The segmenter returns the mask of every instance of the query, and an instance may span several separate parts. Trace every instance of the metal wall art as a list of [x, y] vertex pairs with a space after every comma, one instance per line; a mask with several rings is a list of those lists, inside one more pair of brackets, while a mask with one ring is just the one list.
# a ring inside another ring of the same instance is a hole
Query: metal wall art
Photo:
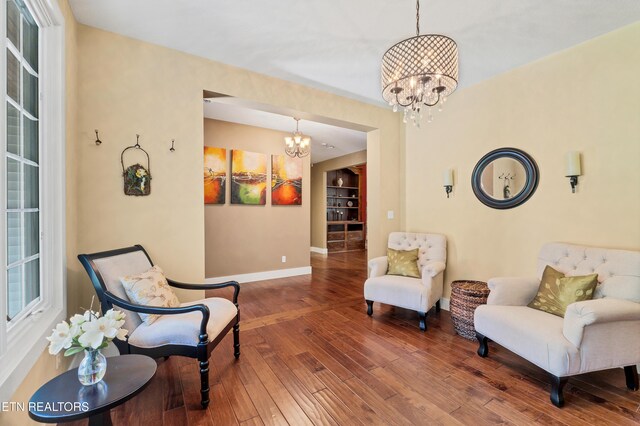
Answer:
[[[124, 182], [124, 191], [125, 195], [136, 196], [145, 196], [150, 194], [151, 186], [150, 160], [149, 155], [139, 144], [139, 135], [136, 135], [136, 144], [125, 148], [121, 154], [121, 160]], [[146, 169], [143, 165], [137, 163], [129, 166], [125, 168], [124, 159], [125, 152], [132, 149], [141, 151], [146, 155], [147, 163]]]

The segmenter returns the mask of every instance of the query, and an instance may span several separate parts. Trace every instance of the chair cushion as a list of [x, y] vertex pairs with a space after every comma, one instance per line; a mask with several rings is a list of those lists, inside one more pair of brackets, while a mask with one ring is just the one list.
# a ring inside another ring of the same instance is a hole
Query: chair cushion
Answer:
[[[119, 278], [126, 275], [135, 275], [149, 270], [152, 266], [144, 252], [140, 250], [115, 256], [100, 258], [94, 260], [97, 270], [100, 274], [109, 292], [122, 299], [129, 300]], [[131, 311], [123, 310], [126, 314], [124, 328], [132, 332], [143, 322], [137, 313]]]
[[385, 275], [367, 279], [364, 286], [364, 295], [366, 300], [377, 301], [396, 306], [421, 312], [427, 312], [428, 295], [425, 287], [419, 278], [406, 277], [394, 275]]
[[[156, 265], [151, 268], [147, 271], [136, 275], [128, 275], [120, 278], [121, 282], [130, 301], [136, 304], [148, 306], [161, 307], [176, 307], [180, 306], [180, 302], [174, 291], [169, 285], [165, 276], [161, 268]], [[147, 324], [153, 323], [160, 315], [139, 313], [140, 318]]]
[[563, 330], [563, 318], [523, 306], [482, 305], [475, 310], [474, 321], [476, 331], [549, 372], [560, 377], [578, 373], [581, 368], [580, 355], [579, 350], [564, 337]]
[[593, 298], [594, 290], [597, 284], [597, 274], [567, 277], [562, 273], [547, 265], [544, 271], [537, 294], [533, 300], [528, 305], [528, 307], [546, 312], [557, 316], [564, 317], [567, 307], [574, 302], [589, 300]]
[[417, 264], [419, 250], [418, 248], [411, 250], [396, 250], [389, 248], [387, 250], [388, 266], [387, 275], [396, 275], [420, 278], [420, 271]]
[[[160, 315], [158, 319], [151, 324], [143, 323], [131, 333], [127, 343], [142, 348], [149, 348], [172, 344], [194, 346], [198, 344], [199, 329], [202, 318], [201, 312], [197, 311], [184, 314], [170, 315]], [[208, 298], [192, 302], [180, 304], [186, 306], [198, 304], [205, 304], [210, 309], [210, 317], [207, 327], [207, 331], [210, 340], [215, 339], [229, 322], [237, 315], [237, 308], [230, 300], [222, 298]]]

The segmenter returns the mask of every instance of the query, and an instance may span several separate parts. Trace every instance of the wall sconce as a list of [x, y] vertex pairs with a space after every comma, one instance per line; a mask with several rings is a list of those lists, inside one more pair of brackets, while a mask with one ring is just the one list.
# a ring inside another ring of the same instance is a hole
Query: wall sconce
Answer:
[[169, 150], [171, 152], [175, 152], [175, 146], [174, 148], [175, 139], [172, 139], [171, 144], [171, 146]]
[[95, 144], [98, 146], [102, 144], [102, 142], [99, 138], [98, 131], [96, 128], [95, 131], [96, 137]]
[[444, 171], [443, 176], [443, 185], [445, 189], [447, 196], [449, 199], [449, 195], [452, 191], [453, 185], [453, 171], [452, 169], [448, 169]]
[[572, 151], [567, 153], [565, 157], [565, 161], [566, 169], [565, 176], [570, 178], [570, 184], [572, 189], [572, 193], [575, 193], [575, 189], [578, 183], [578, 176], [582, 176], [581, 169], [580, 152]]

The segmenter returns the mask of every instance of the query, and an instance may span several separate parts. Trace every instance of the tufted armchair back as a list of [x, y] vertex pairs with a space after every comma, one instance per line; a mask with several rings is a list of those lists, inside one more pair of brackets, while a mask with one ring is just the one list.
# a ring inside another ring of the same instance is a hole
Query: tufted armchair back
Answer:
[[444, 235], [438, 234], [410, 233], [400, 232], [393, 232], [389, 234], [388, 247], [395, 250], [412, 250], [419, 247], [419, 252], [418, 265], [421, 270], [429, 261], [440, 261], [446, 263], [446, 239]]
[[560, 243], [547, 243], [541, 248], [538, 258], [537, 274], [541, 277], [545, 267], [548, 265], [568, 276], [585, 275], [598, 273], [598, 284], [594, 298], [613, 297], [611, 298], [625, 299], [640, 303], [640, 252], [623, 250], [590, 247]]

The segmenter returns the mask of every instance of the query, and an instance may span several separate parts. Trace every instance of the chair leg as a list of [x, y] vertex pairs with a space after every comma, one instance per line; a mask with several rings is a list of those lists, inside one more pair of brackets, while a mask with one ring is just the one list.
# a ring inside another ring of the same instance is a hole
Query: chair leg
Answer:
[[550, 397], [551, 402], [557, 407], [561, 407], [564, 405], [563, 388], [566, 384], [568, 380], [568, 377], [558, 377], [551, 374], [551, 382], [552, 387]]
[[201, 404], [203, 408], [207, 408], [210, 402], [209, 397], [209, 390], [210, 392], [209, 383], [209, 360], [199, 361], [200, 370], [201, 386]]
[[422, 312], [418, 312], [419, 318], [419, 326], [421, 331], [425, 331], [427, 330], [426, 319], [426, 313]]
[[367, 315], [371, 316], [373, 312], [373, 301], [369, 300], [366, 300], [367, 306]]
[[635, 391], [639, 390], [640, 385], [639, 380], [638, 373], [636, 365], [631, 365], [633, 366], [628, 366], [624, 367], [627, 388], [631, 390]]
[[481, 357], [487, 357], [489, 352], [488, 342], [488, 338], [483, 335], [480, 333], [476, 332], [476, 337], [479, 343], [479, 347], [477, 351], [477, 354]]
[[436, 300], [435, 307], [436, 313], [439, 313], [441, 309], [441, 304], [439, 299], [437, 302]]
[[234, 346], [234, 355], [236, 359], [239, 359], [240, 355], [240, 351], [239, 332], [239, 324], [235, 324], [233, 328]]

